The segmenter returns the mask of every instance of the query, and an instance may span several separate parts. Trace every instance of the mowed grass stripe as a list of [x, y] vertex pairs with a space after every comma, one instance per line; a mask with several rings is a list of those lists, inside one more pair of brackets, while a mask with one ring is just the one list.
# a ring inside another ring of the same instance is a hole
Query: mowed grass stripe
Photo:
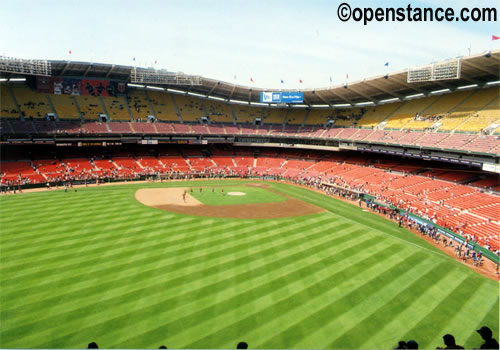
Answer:
[[[50, 304], [57, 300], [60, 304], [62, 299], [66, 299], [70, 302], [83, 292], [86, 295], [90, 295], [89, 290], [78, 288], [73, 295], [61, 296], [57, 296], [50, 300], [45, 301]], [[326, 240], [333, 238], [325, 235], [323, 232], [318, 230], [317, 234], [307, 236], [303, 238], [303, 242], [300, 244], [312, 244], [315, 240], [325, 236], [326, 236]], [[42, 309], [44, 305], [37, 304], [39, 305], [23, 305], [25, 306], [11, 311], [15, 314], [22, 314], [24, 308], [29, 309], [31, 308]], [[114, 283], [105, 279], [109, 286], [103, 285], [105, 286], [100, 285], [95, 291], [97, 292], [102, 288], [111, 288], [115, 283], [119, 288], [123, 288], [124, 281], [117, 281]], [[164, 280], [158, 285], [161, 286], [157, 290], [148, 285], [149, 292], [155, 291], [158, 292], [164, 291], [162, 287]], [[139, 282], [141, 282], [139, 276], [133, 275], [134, 284], [140, 285], [144, 289], [144, 285]], [[284, 239], [280, 247], [281, 252], [286, 250], [282, 248], [286, 244], [291, 248], [289, 239]], [[209, 267], [203, 272], [197, 272], [197, 275], [202, 276], [206, 275], [209, 269], [213, 269], [213, 267]], [[175, 276], [169, 276], [168, 284], [170, 289], [173, 285], [171, 280], [177, 278]], [[351, 237], [347, 237], [348, 233], [343, 236], [338, 238], [339, 242], [345, 239], [351, 239]], [[227, 263], [216, 258], [217, 265], [226, 264]], [[132, 280], [129, 284], [124, 284], [128, 286], [127, 291], [130, 294], [132, 285], [131, 287]], [[188, 266], [184, 266], [181, 262], [179, 268], [185, 269], [190, 267]], [[182, 273], [177, 270], [179, 269], [175, 269], [178, 275], [182, 276]], [[117, 303], [122, 303], [122, 300], [116, 300]], [[243, 257], [244, 258], [251, 258], [251, 256]], [[240, 256], [239, 261], [243, 260]], [[230, 272], [227, 268], [226, 273]], [[317, 250], [317, 247], [313, 248]], [[190, 278], [194, 280], [194, 277]]]
[[[444, 267], [444, 263], [427, 271], [412, 282], [401, 286], [397, 294], [392, 293], [388, 293], [386, 300], [375, 310], [361, 314], [359, 319], [355, 319], [356, 324], [326, 345], [326, 348], [337, 348], [340, 344], [351, 343], [353, 347], [362, 348], [364, 344], [373, 344], [372, 338], [382, 331], [384, 326], [394, 319], [397, 319], [400, 314], [405, 313], [414, 314], [416, 310], [414, 308], [416, 301], [416, 296], [423, 298], [431, 298], [432, 296], [429, 290], [432, 285], [437, 284], [447, 285], [450, 289], [459, 286], [463, 280], [457, 279], [455, 275], [451, 275]], [[365, 333], [363, 337], [358, 336]], [[390, 346], [390, 344], [385, 344], [385, 346]]]
[[[164, 318], [169, 320], [169, 331], [176, 334], [186, 328], [188, 324], [200, 324], [207, 320], [207, 315], [220, 315], [226, 313], [234, 313], [237, 306], [248, 302], [248, 298], [257, 299], [265, 297], [270, 290], [275, 291], [283, 287], [283, 275], [303, 275], [305, 271], [313, 271], [324, 268], [322, 259], [311, 259], [309, 250], [323, 249], [326, 245], [318, 241], [318, 245], [308, 249], [308, 254], [300, 256], [296, 254], [281, 261], [278, 266], [275, 262], [265, 264], [255, 269], [252, 262], [252, 269], [218, 281], [217, 285], [222, 285], [222, 289], [215, 286], [200, 289], [198, 281], [194, 282], [194, 287], [199, 289], [193, 291], [187, 296], [182, 296], [182, 304], [171, 314], [171, 308], [166, 306], [159, 308], [159, 316], [166, 312]], [[149, 327], [146, 321], [139, 317], [133, 317], [138, 320], [131, 325], [130, 321], [126, 326], [133, 328], [142, 326]], [[129, 334], [125, 326], [116, 330], [123, 333], [123, 337], [110, 337], [114, 339], [122, 339]], [[352, 239], [349, 244], [349, 251], [358, 252]], [[193, 310], [198, 310], [193, 316], [188, 312]], [[205, 314], [203, 320], [197, 315]], [[191, 307], [191, 303], [201, 307]], [[212, 319], [209, 323], [218, 322]], [[267, 272], [267, 277], [262, 272]], [[259, 303], [259, 307], [265, 306]], [[229, 303], [233, 307], [228, 307]], [[116, 344], [112, 346], [121, 346]], [[177, 299], [173, 298], [172, 302]], [[157, 330], [155, 332], [162, 332]]]
[[[499, 301], [498, 296], [495, 302], [484, 315], [483, 319], [480, 322], [474, 323], [476, 325], [471, 329], [477, 330], [484, 326], [486, 326], [493, 330], [493, 336], [498, 335], [495, 331], [499, 324]], [[461, 342], [457, 340], [457, 343], [464, 346], [467, 349], [477, 348], [484, 342], [478, 333], [473, 331], [470, 334], [465, 342]], [[467, 314], [463, 319], [464, 323], [465, 322], [471, 321]], [[477, 317], [478, 312], [475, 312]]]
[[[498, 305], [498, 294], [492, 294], [487, 292], [485, 285], [481, 285], [472, 295], [463, 301], [464, 305], [461, 311], [458, 315], [447, 320], [447, 325], [446, 329], [453, 329], [456, 336], [456, 340], [457, 344], [464, 345], [469, 337], [480, 339], [480, 335], [475, 331], [486, 324], [482, 324], [484, 315], [482, 312], [478, 312], [476, 305], [483, 305], [485, 310], [487, 310], [496, 306], [496, 312], [497, 320], [496, 324], [498, 324], [498, 314], [499, 310]], [[440, 344], [443, 342], [442, 335], [435, 334], [434, 338], [429, 340], [429, 344]], [[470, 344], [465, 348], [476, 348], [481, 344], [475, 343]], [[471, 327], [470, 324], [477, 324], [477, 327]], [[494, 328], [489, 323], [485, 325]]]
[[[105, 270], [114, 273], [121, 258], [126, 261], [121, 266], [132, 266], [136, 263], [140, 262], [145, 263], [149, 261], [157, 262], [164, 255], [171, 251], [163, 249], [161, 252], [158, 247], [165, 248], [167, 244], [161, 241], [152, 243], [147, 249], [142, 249], [145, 256], [142, 261], [139, 256], [136, 261], [129, 251], [123, 248], [118, 250], [113, 256], [114, 260], [105, 259], [104, 266], [98, 264], [102, 259], [101, 254], [96, 254], [94, 260], [87, 259], [83, 264], [79, 262], [46, 271], [45, 275], [39, 272], [22, 276], [8, 280], [4, 280], [5, 285], [12, 281], [15, 285], [20, 280], [28, 279], [32, 281], [42, 280], [45, 285], [54, 281], [47, 281], [47, 275], [59, 277], [59, 272], [63, 272], [73, 266], [72, 272], [73, 278], [79, 270], [86, 275], [93, 274], [89, 272], [89, 266], [100, 267], [98, 271], [94, 270], [93, 273], [99, 272], [99, 276], [103, 276]], [[182, 249], [174, 248], [167, 248], [176, 253], [176, 267], [180, 268], [191, 261], [198, 261], [202, 257], [208, 257], [215, 254], [215, 258], [236, 247], [228, 246], [227, 239], [221, 237], [218, 241], [222, 246], [223, 250], [210, 253], [202, 249], [208, 249], [215, 250], [220, 246], [211, 241], [203, 245], [192, 244]], [[239, 230], [233, 230], [233, 244], [241, 240], [249, 240], [257, 244], [261, 241], [265, 243], [272, 239], [291, 230], [295, 235], [301, 232], [293, 232], [296, 227], [306, 229], [310, 227], [318, 225], [318, 221], [312, 220], [297, 224], [297, 227], [289, 226], [284, 231], [277, 227], [273, 230], [269, 229], [265, 232], [271, 236], [259, 235], [251, 235], [251, 233], [259, 233], [263, 227], [255, 227], [250, 230], [244, 227]], [[184, 254], [187, 255], [195, 250], [196, 248], [196, 256], [190, 256], [187, 261], [178, 258]], [[129, 248], [137, 253], [137, 248], [133, 246]], [[270, 226], [275, 224], [271, 222], [262, 224]], [[324, 217], [323, 221], [329, 221], [328, 217]], [[234, 236], [234, 235], [240, 231], [242, 235]], [[36, 286], [41, 288], [44, 284]]]
[[[218, 221], [212, 223], [209, 227], [206, 222], [200, 229], [199, 223], [193, 223], [186, 225], [182, 225], [176, 221], [172, 221], [167, 224], [182, 228], [175, 231], [170, 232], [154, 228], [158, 225], [153, 225], [145, 223], [131, 229], [119, 231], [122, 233], [107, 231], [109, 233], [85, 235], [82, 231], [69, 235], [63, 239], [55, 240], [61, 242], [61, 245], [54, 245], [49, 242], [40, 246], [38, 242], [30, 247], [35, 253], [27, 256], [25, 250], [21, 253], [14, 254], [10, 251], [5, 255], [9, 260], [21, 257], [29, 261], [20, 264], [19, 260], [15, 260], [5, 266], [0, 267], [0, 271], [8, 276], [9, 266], [19, 266], [19, 270], [30, 266], [33, 258], [43, 255], [47, 259], [47, 253], [52, 253], [55, 255], [50, 255], [46, 261], [37, 259], [37, 263], [44, 263], [56, 259], [61, 259], [67, 262], [72, 258], [76, 258], [70, 248], [86, 248], [79, 253], [88, 251], [94, 254], [99, 254], [109, 252], [121, 247], [126, 247], [132, 244], [139, 243], [147, 240], [158, 239], [167, 240], [177, 247], [187, 245], [196, 240], [201, 240], [198, 236], [190, 233], [197, 232], [201, 234], [207, 234], [206, 240], [214, 239], [208, 233], [215, 230], [224, 233], [220, 236], [227, 237], [229, 230], [236, 230], [249, 227], [247, 223], [229, 222]], [[266, 223], [259, 226], [264, 228], [268, 225], [277, 225], [277, 223]], [[67, 242], [72, 243], [64, 246], [65, 250], [57, 249]], [[160, 224], [164, 226], [165, 222]]]
[[[422, 318], [419, 323], [412, 328], [407, 330], [405, 335], [408, 336], [410, 334], [414, 337], [420, 339], [422, 348], [430, 348], [435, 344], [429, 344], [432, 338], [429, 334], [428, 329], [431, 328], [440, 333], [446, 334], [449, 320], [454, 318], [461, 310], [464, 307], [467, 296], [474, 293], [487, 280], [483, 279], [477, 279], [475, 275], [470, 275], [454, 288], [447, 289], [449, 292], [447, 297], [440, 300], [435, 307], [430, 313], [433, 315], [432, 320], [428, 318]], [[456, 300], [461, 301], [458, 303], [451, 303], [450, 300]], [[476, 331], [471, 329], [470, 333]]]
[[[348, 280], [347, 276], [362, 274], [369, 280], [369, 275], [374, 273], [372, 271], [382, 266], [383, 271], [382, 261], [389, 259], [397, 253], [394, 245], [388, 245], [378, 240], [372, 242], [374, 247], [371, 251], [361, 251], [362, 257], [358, 257], [352, 264], [346, 264], [338, 269], [333, 269], [329, 270], [331, 273], [315, 283], [309, 288], [298, 291], [293, 290], [283, 299], [277, 300], [273, 306], [258, 313], [253, 313], [249, 315], [243, 314], [243, 318], [234, 323], [220, 327], [214, 332], [201, 337], [192, 334], [186, 339], [197, 339], [186, 344], [181, 344], [182, 347], [191, 348], [214, 347], [215, 343], [232, 339], [251, 330], [263, 327], [272, 322], [274, 318], [292, 311], [294, 309], [300, 307], [305, 303], [314, 298], [324, 298], [329, 292]], [[255, 348], [272, 348], [262, 344], [256, 339], [252, 339], [256, 343]], [[281, 285], [285, 286], [289, 280], [285, 279]], [[387, 265], [386, 268], [391, 269], [393, 265]], [[288, 324], [295, 322], [290, 318]], [[369, 273], [366, 269], [372, 269]], [[277, 328], [274, 333], [277, 335]]]
[[[195, 291], [191, 292], [192, 297], [196, 299], [201, 295], [205, 295], [209, 293], [216, 293], [222, 289], [225, 285], [224, 280], [214, 286], [207, 286], [204, 292], [199, 292]], [[86, 317], [94, 319], [99, 316], [99, 311], [101, 313], [102, 307], [98, 305], [93, 306], [97, 310], [89, 310], [88, 309], [89, 313], [86, 312], [85, 315], [91, 315]], [[167, 306], [163, 307], [159, 307], [158, 305], [152, 305], [152, 306], [138, 312], [142, 315], [143, 313], [147, 314], [164, 308], [169, 309]], [[158, 292], [165, 292], [172, 288], [172, 283], [164, 284], [160, 282], [157, 289], [164, 289]], [[134, 315], [130, 315], [130, 313], [126, 313], [121, 318], [122, 321], [127, 322]], [[150, 290], [155, 290], [150, 287], [144, 288], [148, 293], [143, 295], [144, 298], [150, 296]], [[267, 271], [270, 269], [269, 266], [264, 266], [259, 269], [263, 270], [256, 275], [261, 275], [263, 271]], [[122, 306], [121, 301], [115, 299], [111, 302], [121, 306]], [[269, 256], [267, 252], [262, 252], [262, 255], [265, 259]], [[289, 263], [295, 261], [296, 256], [289, 259]], [[124, 300], [137, 300], [133, 298], [127, 298]], [[43, 320], [43, 324], [47, 324], [47, 320]], [[217, 272], [224, 274], [224, 270]], [[74, 322], [79, 322], [82, 320], [78, 319]], [[315, 247], [310, 251], [314, 251], [317, 247]], [[108, 305], [105, 302], [102, 306]], [[138, 320], [142, 317], [137, 316]], [[115, 318], [114, 323], [118, 322]], [[191, 280], [197, 280], [195, 277]], [[231, 280], [231, 277], [227, 278], [225, 278]], [[127, 309], [124, 309], [125, 313]], [[71, 328], [72, 331], [75, 328]], [[183, 301], [186, 297], [184, 296]], [[306, 252], [309, 254], [311, 252]]]

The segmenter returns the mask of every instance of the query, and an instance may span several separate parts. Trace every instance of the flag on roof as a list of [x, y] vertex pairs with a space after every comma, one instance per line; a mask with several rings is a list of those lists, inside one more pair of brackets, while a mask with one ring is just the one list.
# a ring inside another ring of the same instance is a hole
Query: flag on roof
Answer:
[[304, 82], [300, 79], [299, 78], [299, 83], [303, 83]]
[[330, 78], [330, 82], [332, 82], [333, 81], [331, 75]]
[[284, 80], [282, 78], [281, 80], [281, 84], [284, 84]]
[[250, 82], [254, 82], [253, 78], [251, 76], [250, 78]]
[[346, 73], [346, 79], [350, 78], [349, 77], [348, 73]]
[[134, 57], [133, 60], [134, 61], [137, 59]]
[[70, 55], [72, 53], [70, 49], [69, 52]]
[[157, 64], [157, 60], [156, 58], [154, 63]]
[[389, 62], [387, 62], [383, 65], [387, 67], [389, 66]]
[[492, 35], [492, 40], [499, 40], [500, 38], [500, 36]]

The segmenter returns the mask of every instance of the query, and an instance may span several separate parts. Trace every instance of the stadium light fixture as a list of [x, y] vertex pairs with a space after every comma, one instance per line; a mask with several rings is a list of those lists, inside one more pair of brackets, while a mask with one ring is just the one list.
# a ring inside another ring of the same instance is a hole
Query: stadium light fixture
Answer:
[[334, 104], [333, 107], [351, 107], [351, 104]]
[[306, 108], [310, 107], [308, 105], [300, 104], [295, 104], [290, 107], [295, 108]]
[[408, 99], [420, 97], [424, 96], [424, 94], [422, 93], [417, 93], [419, 94], [410, 95], [406, 96], [406, 99]]
[[231, 99], [232, 100], [229, 100], [230, 103], [243, 104], [247, 105], [248, 103], [248, 101], [244, 101]]
[[366, 102], [356, 103], [355, 106], [362, 106], [368, 105], [372, 105], [376, 104], [372, 101], [368, 101]]
[[399, 101], [399, 98], [388, 98], [390, 99], [385, 99], [378, 102], [382, 103], [386, 103]]
[[493, 82], [488, 82], [487, 85], [495, 85], [500, 84], [500, 81], [491, 81]]
[[146, 86], [147, 89], [153, 90], [157, 90], [164, 91], [165, 89], [160, 87], [152, 86]]
[[446, 88], [444, 89], [436, 90], [431, 92], [431, 94], [437, 94], [446, 92], [450, 92], [450, 89]]
[[10, 78], [9, 81], [12, 82], [22, 82], [26, 81], [26, 78]]
[[205, 95], [200, 94], [191, 92], [187, 92], [188, 95], [199, 97], [203, 97], [204, 99]]
[[128, 86], [131, 87], [136, 87], [143, 88], [146, 86], [144, 85], [129, 83]]
[[267, 103], [254, 102], [250, 102], [251, 105], [265, 106], [269, 106], [268, 105]]
[[470, 84], [472, 85], [467, 85], [458, 87], [457, 90], [465, 89], [469, 88], [473, 88], [478, 86], [478, 84]]
[[170, 89], [170, 88], [165, 91], [181, 94], [185, 94], [185, 91], [183, 91], [175, 89]]
[[315, 105], [311, 105], [311, 107], [320, 108], [324, 108], [329, 107], [329, 105], [323, 104], [313, 104]]
[[5, 82], [9, 80], [6, 78], [0, 78], [0, 82]]
[[226, 99], [218, 97], [213, 96], [209, 96], [205, 98], [215, 100], [222, 101], [226, 101]]

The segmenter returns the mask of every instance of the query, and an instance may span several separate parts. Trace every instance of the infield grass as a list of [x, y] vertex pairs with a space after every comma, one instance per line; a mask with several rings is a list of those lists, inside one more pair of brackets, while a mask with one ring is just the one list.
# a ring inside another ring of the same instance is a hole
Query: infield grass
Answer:
[[[286, 200], [288, 198], [273, 192], [269, 191], [264, 188], [245, 186], [222, 186], [201, 187], [192, 187], [193, 191], [192, 196], [194, 197], [204, 204], [209, 205], [234, 205], [247, 204], [264, 203], [281, 202]], [[246, 195], [238, 196], [229, 195], [229, 192], [241, 192]], [[200, 188], [203, 190], [200, 193]]]
[[[218, 219], [175, 214], [142, 205], [133, 198], [137, 188], [166, 186], [187, 186], [184, 182], [164, 184], [138, 184], [82, 188], [75, 192], [52, 191], [0, 197], [0, 348], [82, 348], [94, 340], [102, 348], [158, 348], [162, 343], [171, 348], [234, 348], [238, 341], [247, 341], [252, 348], [393, 348], [399, 340], [416, 339], [422, 349], [442, 346], [442, 335], [453, 333], [458, 344], [478, 348], [482, 340], [475, 330], [484, 325], [490, 327], [498, 339], [498, 283], [481, 276], [394, 223], [344, 202], [301, 188], [284, 184], [271, 184], [273, 189], [324, 208], [327, 212], [307, 216], [267, 220]], [[192, 181], [188, 186], [241, 186], [243, 181]]]

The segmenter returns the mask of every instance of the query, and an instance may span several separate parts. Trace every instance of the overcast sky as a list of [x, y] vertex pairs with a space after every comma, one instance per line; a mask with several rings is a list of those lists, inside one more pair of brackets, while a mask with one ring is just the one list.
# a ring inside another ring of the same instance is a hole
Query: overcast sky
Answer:
[[156, 67], [246, 85], [273, 88], [297, 89], [329, 86], [331, 76], [334, 85], [343, 84], [349, 73], [349, 82], [386, 73], [385, 62], [389, 62], [389, 72], [438, 60], [468, 55], [470, 47], [473, 54], [500, 47], [500, 41], [491, 41], [491, 34], [500, 35], [498, 23], [487, 22], [375, 23], [341, 22], [337, 17], [337, 7], [342, 2], [348, 2], [351, 7], [406, 6], [410, 3], [414, 7], [495, 7], [500, 15], [500, 1], [487, 0], [469, 1], [359, 1], [355, 0], [333, 1], [276, 0], [260, 1], [217, 0], [205, 1], [184, 0], [180, 1], [106, 1], [48, 1], [0, 0], [0, 54], [15, 57], [98, 62], [132, 65], [134, 56], [138, 66], [152, 66], [157, 59]]

